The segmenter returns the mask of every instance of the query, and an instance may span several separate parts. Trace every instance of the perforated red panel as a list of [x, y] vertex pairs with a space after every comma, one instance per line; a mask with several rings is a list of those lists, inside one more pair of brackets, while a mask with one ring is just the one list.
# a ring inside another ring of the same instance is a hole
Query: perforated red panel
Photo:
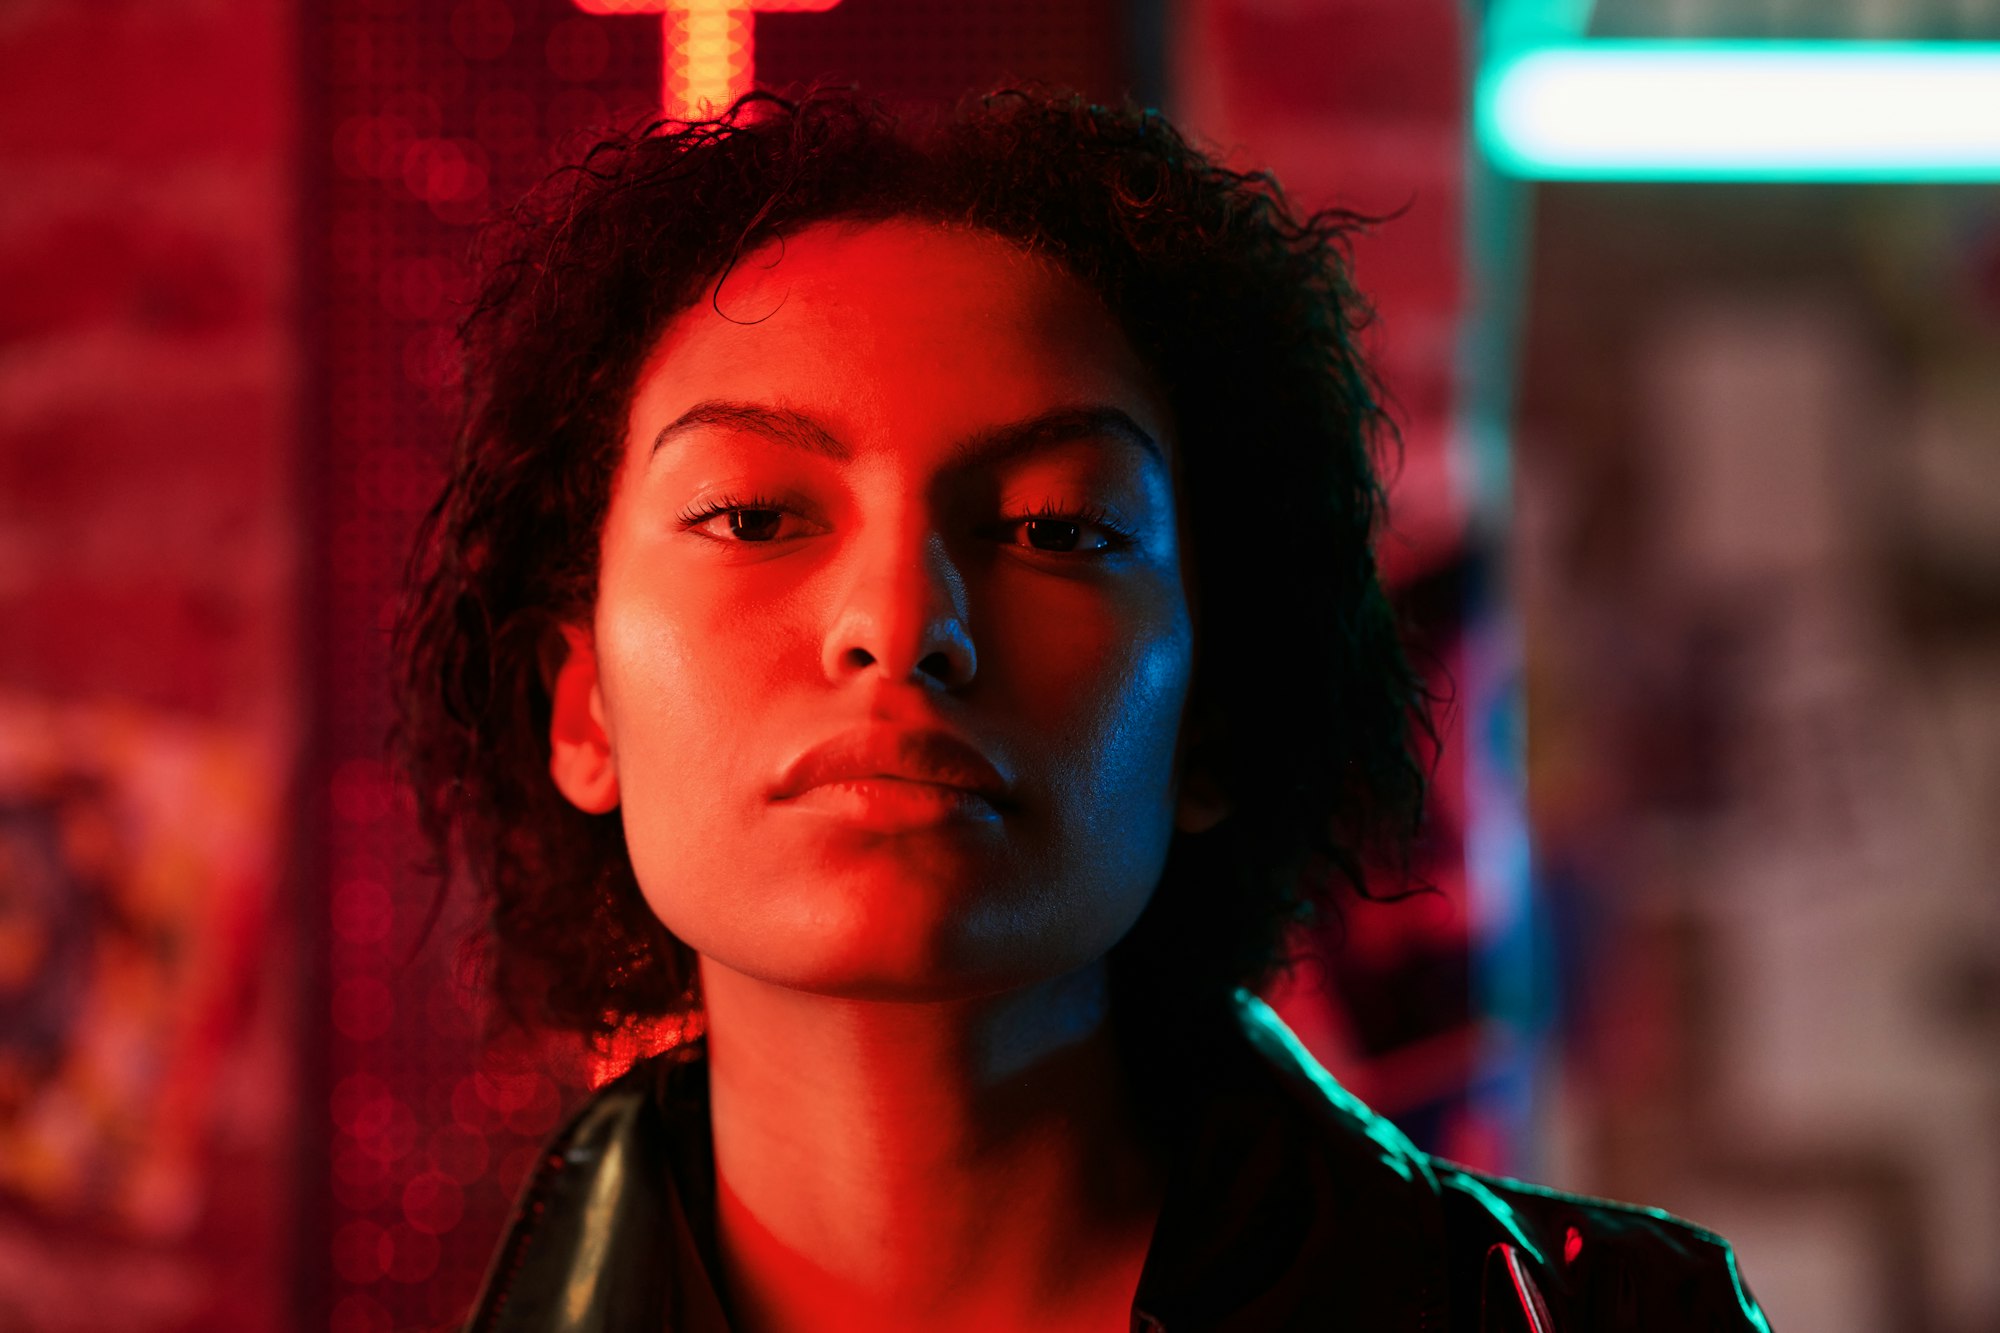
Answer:
[[[440, 481], [456, 391], [452, 336], [476, 222], [588, 142], [587, 127], [639, 119], [655, 106], [660, 85], [660, 22], [656, 16], [586, 16], [565, 0], [314, 0], [305, 34], [321, 97], [307, 183], [324, 363], [317, 368], [326, 454], [319, 465], [327, 661], [321, 774], [327, 1059], [324, 1251], [306, 1258], [308, 1286], [324, 1291], [307, 1317], [343, 1333], [455, 1325], [472, 1299], [515, 1187], [576, 1091], [518, 1053], [477, 1049], [477, 1013], [449, 981], [452, 944], [469, 924], [459, 904], [408, 963], [432, 896], [409, 814], [396, 798], [384, 756], [390, 717], [388, 643], [409, 536]], [[942, 97], [1029, 76], [1073, 83], [1100, 97], [1116, 90], [1124, 47], [1121, 3], [846, 0], [832, 13], [767, 16], [757, 21], [758, 82], [783, 84], [827, 74], [899, 97]]]

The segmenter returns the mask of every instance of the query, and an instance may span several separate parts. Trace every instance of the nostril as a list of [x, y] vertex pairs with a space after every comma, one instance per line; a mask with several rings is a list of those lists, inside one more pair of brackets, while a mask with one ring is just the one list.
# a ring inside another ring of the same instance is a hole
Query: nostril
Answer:
[[919, 671], [946, 683], [952, 683], [957, 674], [950, 656], [942, 649], [927, 656], [919, 665]]

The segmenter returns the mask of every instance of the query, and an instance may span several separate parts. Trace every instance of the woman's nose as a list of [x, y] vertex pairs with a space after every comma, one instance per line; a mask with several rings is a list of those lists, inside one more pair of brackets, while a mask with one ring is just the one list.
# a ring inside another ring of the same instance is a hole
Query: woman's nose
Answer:
[[841, 684], [857, 674], [875, 672], [893, 681], [949, 690], [971, 681], [977, 669], [976, 650], [968, 629], [965, 582], [940, 536], [932, 531], [917, 549], [883, 543], [864, 554], [836, 609], [824, 647], [823, 664], [829, 680]]

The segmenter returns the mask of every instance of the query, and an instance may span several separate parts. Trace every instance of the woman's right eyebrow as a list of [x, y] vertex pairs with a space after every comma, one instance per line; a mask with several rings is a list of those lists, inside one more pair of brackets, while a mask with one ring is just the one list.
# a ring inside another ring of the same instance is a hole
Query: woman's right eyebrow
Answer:
[[[1163, 467], [1166, 461], [1161, 445], [1124, 410], [1106, 405], [1065, 405], [1016, 422], [983, 429], [955, 444], [954, 451], [959, 467], [988, 465], [1062, 444], [1091, 440], [1110, 440], [1135, 448]], [[842, 462], [851, 461], [853, 451], [827, 427], [806, 413], [780, 406], [709, 399], [692, 406], [658, 432], [652, 446], [651, 457], [678, 436], [704, 426], [719, 426], [749, 431], [786, 446]]]
[[702, 426], [721, 426], [747, 430], [786, 445], [844, 462], [851, 460], [851, 450], [829, 430], [810, 416], [792, 409], [749, 403], [709, 400], [695, 404], [661, 430], [653, 442], [651, 456], [656, 456], [664, 445], [680, 435]]

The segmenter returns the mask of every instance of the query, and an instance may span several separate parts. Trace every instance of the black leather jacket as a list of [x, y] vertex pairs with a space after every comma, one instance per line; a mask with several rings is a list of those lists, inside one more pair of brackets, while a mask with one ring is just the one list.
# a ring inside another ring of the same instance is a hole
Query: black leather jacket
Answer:
[[[1261, 1000], [1239, 991], [1232, 1040], [1204, 1053], [1198, 1081], [1179, 1085], [1191, 1110], [1177, 1123], [1168, 1191], [1133, 1303], [1133, 1333], [1288, 1330], [1462, 1330], [1580, 1333], [1585, 1330], [1770, 1330], [1723, 1239], [1658, 1211], [1569, 1195], [1468, 1170], [1426, 1155], [1332, 1080]], [[700, 1044], [640, 1065], [599, 1092], [554, 1138], [522, 1194], [467, 1333], [727, 1333], [730, 1326], [715, 1284], [713, 1160]]]

